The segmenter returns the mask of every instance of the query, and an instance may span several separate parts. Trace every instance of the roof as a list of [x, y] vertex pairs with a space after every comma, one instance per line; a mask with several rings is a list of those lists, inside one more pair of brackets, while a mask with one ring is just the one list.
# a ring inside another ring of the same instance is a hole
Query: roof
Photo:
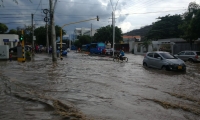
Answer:
[[159, 39], [156, 41], [164, 42], [168, 41], [169, 42], [183, 42], [187, 41], [181, 38], [169, 38], [167, 39]]
[[126, 38], [133, 38], [140, 39], [142, 37], [138, 35], [139, 36], [130, 36], [124, 35], [121, 37]]

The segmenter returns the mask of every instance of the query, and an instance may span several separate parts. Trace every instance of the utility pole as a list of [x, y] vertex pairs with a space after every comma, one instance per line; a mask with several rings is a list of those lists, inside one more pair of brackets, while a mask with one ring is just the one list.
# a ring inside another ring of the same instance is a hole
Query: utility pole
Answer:
[[113, 55], [114, 57], [114, 52], [115, 40], [115, 16], [113, 11], [112, 14], [112, 20], [113, 32]]
[[[52, 61], [55, 62], [57, 61], [56, 50], [56, 40], [55, 42], [56, 37], [55, 32], [54, 17], [54, 11], [55, 5], [54, 3], [54, 7], [53, 9], [53, 4], [52, 0], [49, 0], [50, 6], [50, 17], [51, 31], [51, 35], [52, 49]], [[57, 1], [58, 0], [56, 0], [55, 4]]]
[[47, 53], [49, 53], [49, 45], [48, 32], [48, 24], [49, 20], [48, 15], [49, 10], [48, 9], [44, 9], [43, 12], [46, 16], [44, 19], [44, 20], [46, 23], [46, 43]]
[[91, 44], [92, 42], [92, 23], [91, 26], [91, 37], [90, 35], [91, 39]]
[[115, 13], [116, 7], [118, 3], [119, 0], [117, 2], [114, 8], [112, 1], [110, 0], [110, 2], [112, 6], [113, 11], [112, 14], [112, 18], [113, 32], [113, 55], [114, 57], [114, 52], [115, 38]]
[[32, 14], [31, 13], [32, 19], [32, 58], [33, 60], [34, 52], [34, 32], [33, 19], [34, 15]]

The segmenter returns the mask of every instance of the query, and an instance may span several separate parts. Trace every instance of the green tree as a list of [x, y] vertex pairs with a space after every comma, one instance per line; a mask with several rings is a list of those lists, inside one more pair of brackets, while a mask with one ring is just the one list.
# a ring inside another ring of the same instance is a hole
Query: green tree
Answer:
[[200, 10], [198, 10], [191, 22], [191, 26], [192, 26], [191, 32], [194, 33], [194, 40], [197, 40], [195, 39], [200, 38], [200, 21], [199, 23], [200, 19]]
[[31, 44], [32, 42], [32, 26], [26, 26], [25, 24], [24, 29], [24, 38], [25, 42]]
[[182, 31], [180, 30], [178, 26], [179, 26], [179, 25], [182, 21], [182, 19], [180, 15], [175, 15], [169, 16], [171, 15], [167, 15], [163, 17], [159, 17], [157, 22], [153, 23], [152, 28], [149, 32], [148, 32], [146, 37], [149, 39], [157, 39], [155, 40], [159, 39], [172, 38], [176, 38], [180, 36]]
[[17, 30], [13, 29], [10, 29], [8, 33], [9, 34], [17, 34], [18, 33]]
[[9, 29], [8, 28], [5, 24], [1, 23], [0, 24], [0, 34], [2, 34], [7, 33], [5, 32]]
[[74, 41], [74, 45], [78, 48], [82, 48], [80, 47], [82, 46], [80, 41], [79, 40], [75, 40], [77, 41]]
[[[109, 41], [111, 44], [113, 40], [113, 27], [111, 25], [107, 25], [109, 26], [101, 27], [101, 28], [97, 30], [97, 34], [96, 32], [93, 38], [94, 40], [94, 42], [105, 42]], [[123, 40], [122, 37], [122, 31], [120, 27], [119, 29], [116, 25], [115, 30], [115, 43], [118, 43]]]
[[[55, 27], [56, 34], [56, 38], [60, 37], [61, 33], [61, 31], [60, 33], [61, 27], [57, 25]], [[62, 35], [66, 35], [66, 34], [65, 30], [62, 30]], [[49, 27], [50, 27], [50, 26], [49, 25]]]
[[183, 34], [181, 34], [181, 38], [182, 38], [189, 42], [191, 47], [192, 50], [192, 45], [193, 41], [198, 39], [199, 35], [199, 29], [200, 25], [198, 20], [200, 19], [199, 16], [200, 18], [200, 12], [199, 14], [200, 9], [199, 5], [194, 2], [190, 2], [192, 3], [189, 3], [188, 9], [183, 15], [183, 21], [179, 26], [179, 30], [180, 28], [183, 32]]
[[78, 36], [78, 38], [81, 44], [82, 45], [91, 43], [91, 37], [87, 35], [82, 35], [84, 36]]
[[39, 27], [34, 30], [34, 34], [36, 37], [36, 43], [40, 45], [46, 45], [46, 28], [44, 26], [40, 26], [42, 27]]
[[[41, 26], [39, 27], [34, 30], [34, 34], [36, 37], [36, 43], [39, 44], [44, 45], [45, 47], [46, 43], [46, 27], [45, 26]], [[55, 27], [56, 33], [56, 38], [60, 37], [60, 32], [61, 26], [60, 28], [57, 24]], [[51, 31], [50, 33], [51, 29], [51, 28], [49, 25], [48, 30], [49, 40], [51, 40], [51, 33], [50, 35]], [[66, 34], [64, 30], [62, 30], [63, 35], [65, 35]], [[48, 42], [50, 43], [49, 46], [51, 43], [51, 41]]]
[[146, 38], [144, 38], [142, 45], [145, 49], [146, 48], [147, 51], [149, 46], [151, 43], [152, 45], [152, 41], [151, 41]]

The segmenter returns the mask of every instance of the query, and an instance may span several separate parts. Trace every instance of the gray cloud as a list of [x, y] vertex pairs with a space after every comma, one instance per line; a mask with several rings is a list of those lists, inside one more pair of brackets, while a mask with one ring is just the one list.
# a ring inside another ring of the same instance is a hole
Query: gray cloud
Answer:
[[[111, 24], [112, 12], [112, 6], [109, 0], [87, 0], [83, 1], [77, 0], [58, 0], [56, 7], [55, 14], [55, 24], [61, 26], [68, 23], [94, 18], [98, 15], [101, 21], [91, 20], [93, 21], [84, 22], [77, 24], [73, 24], [65, 27], [64, 30], [71, 32], [73, 31], [75, 27], [80, 27], [78, 28], [85, 27], [90, 28], [92, 23], [93, 29], [97, 29], [106, 25]], [[124, 30], [128, 30], [127, 25], [132, 25], [128, 28], [135, 28], [136, 25], [139, 26], [150, 24], [155, 21], [158, 16], [163, 16], [167, 14], [175, 14], [179, 13], [184, 12], [184, 10], [180, 11], [166, 12], [158, 12], [161, 11], [176, 10], [184, 7], [187, 8], [188, 3], [193, 0], [162, 0], [164, 1], [159, 0], [155, 1], [156, 0], [144, 0], [138, 1], [132, 0], [126, 1], [128, 0], [119, 0], [116, 9], [116, 15], [117, 19], [116, 21], [116, 25], [123, 26]], [[11, 0], [4, 0], [4, 7], [0, 7], [0, 22], [5, 23], [10, 29], [14, 28], [15, 30], [17, 26], [24, 27], [24, 25], [31, 25], [31, 14], [34, 14], [34, 23], [37, 27], [46, 25], [45, 24], [44, 20], [45, 14], [43, 13], [43, 9], [49, 9], [49, 0], [32, 0], [32, 3], [28, 0], [17, 0], [19, 4], [17, 4]], [[112, 0], [114, 7], [118, 0]], [[155, 12], [155, 11], [159, 13], [151, 14], [147, 12]], [[139, 14], [143, 12], [145, 14]]]

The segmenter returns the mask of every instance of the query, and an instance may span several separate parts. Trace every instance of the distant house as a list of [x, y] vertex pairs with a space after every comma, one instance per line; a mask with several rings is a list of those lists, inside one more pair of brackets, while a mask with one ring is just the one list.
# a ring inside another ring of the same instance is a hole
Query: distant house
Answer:
[[141, 41], [141, 36], [137, 35], [139, 36], [131, 36], [123, 35], [122, 37], [123, 39], [124, 44], [125, 43], [129, 43], [131, 41]]
[[[191, 48], [190, 43], [189, 43], [185, 40], [181, 38], [170, 38], [166, 39], [159, 39], [155, 41], [152, 41], [149, 45], [147, 49], [145, 48], [142, 41], [137, 41], [133, 43], [134, 49], [134, 53], [137, 54], [145, 54], [146, 52], [155, 51], [166, 51], [171, 53], [172, 54], [176, 54], [181, 51], [186, 50], [190, 50]], [[196, 40], [192, 45], [192, 50], [198, 50], [199, 52], [200, 48], [200, 44], [199, 43], [200, 41]]]
[[129, 50], [127, 51], [131, 52], [132, 50], [133, 48], [134, 50], [134, 43], [137, 41], [141, 41], [141, 36], [137, 35], [138, 36], [132, 36], [124, 35], [122, 36], [123, 40], [124, 45], [125, 44], [129, 44]]

